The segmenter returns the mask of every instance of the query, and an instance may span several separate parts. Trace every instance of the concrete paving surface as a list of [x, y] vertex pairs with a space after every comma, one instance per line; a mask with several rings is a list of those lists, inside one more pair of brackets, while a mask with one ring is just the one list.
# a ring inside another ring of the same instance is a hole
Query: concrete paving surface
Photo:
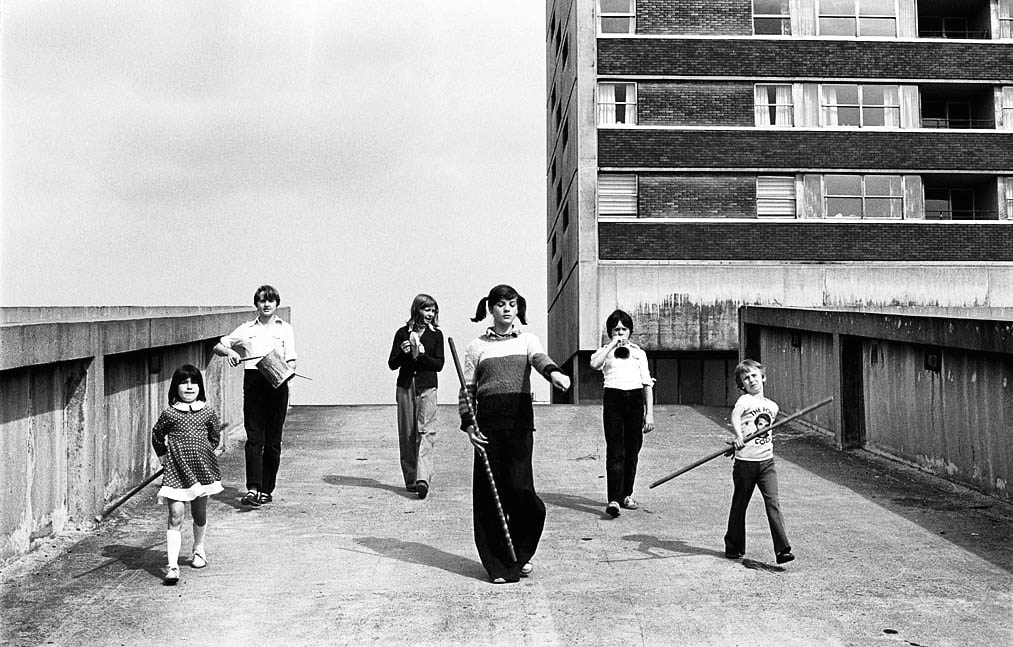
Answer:
[[[471, 514], [471, 451], [452, 407], [440, 406], [437, 468], [429, 498], [420, 500], [401, 486], [393, 406], [295, 407], [291, 410], [275, 502], [256, 511], [238, 505], [243, 486], [242, 437], [235, 434], [222, 461], [227, 489], [209, 504], [208, 567], [198, 571], [184, 565], [178, 586], [163, 586], [165, 509], [155, 502], [155, 484], [144, 490], [97, 529], [85, 529], [43, 542], [28, 555], [5, 563], [0, 574], [3, 645], [257, 645], [536, 645], [914, 645], [928, 647], [1013, 644], [1013, 507], [863, 452], [841, 453], [816, 433], [795, 427], [780, 431], [776, 443], [783, 509], [797, 561], [777, 567], [759, 493], [755, 494], [747, 519], [748, 553], [742, 561], [724, 559], [722, 541], [731, 493], [731, 461], [722, 457], [651, 490], [647, 485], [722, 446], [727, 409], [658, 406], [656, 431], [646, 437], [636, 495], [643, 507], [612, 520], [604, 514], [604, 444], [598, 406], [540, 406], [536, 408], [535, 482], [549, 512], [533, 575], [516, 584], [490, 584], [473, 545]], [[184, 554], [190, 546], [189, 512], [184, 528]]]

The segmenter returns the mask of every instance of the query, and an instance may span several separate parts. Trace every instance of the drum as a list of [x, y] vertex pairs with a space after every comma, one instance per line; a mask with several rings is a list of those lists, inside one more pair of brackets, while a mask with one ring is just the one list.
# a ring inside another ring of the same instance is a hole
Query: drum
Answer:
[[275, 389], [279, 388], [289, 380], [296, 375], [295, 370], [290, 367], [279, 354], [276, 350], [272, 351], [260, 359], [255, 365], [256, 368], [271, 385]]

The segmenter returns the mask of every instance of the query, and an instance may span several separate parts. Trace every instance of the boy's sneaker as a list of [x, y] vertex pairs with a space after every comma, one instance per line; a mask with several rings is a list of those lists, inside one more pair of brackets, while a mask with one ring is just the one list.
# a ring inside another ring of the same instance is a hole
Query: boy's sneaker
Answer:
[[259, 493], [255, 491], [251, 490], [244, 495], [240, 501], [242, 505], [254, 508], [258, 508], [262, 505]]
[[273, 497], [271, 493], [259, 492], [258, 499], [261, 504], [268, 504], [273, 502]]
[[424, 499], [428, 496], [429, 489], [428, 482], [419, 480], [416, 484], [417, 495], [419, 499]]
[[521, 577], [528, 577], [533, 571], [534, 567], [531, 562], [527, 562], [526, 564], [521, 567], [520, 573]]
[[618, 517], [620, 514], [620, 507], [618, 502], [614, 501], [610, 501], [606, 508], [606, 513], [610, 516], [614, 518]]
[[738, 559], [744, 556], [744, 554], [739, 552], [729, 551], [725, 550], [724, 556], [728, 559]]
[[776, 563], [779, 564], [787, 563], [795, 560], [795, 557], [790, 550], [782, 553], [776, 554]]
[[637, 510], [639, 507], [638, 503], [630, 496], [628, 496], [623, 499], [621, 506], [626, 509], [633, 510]]

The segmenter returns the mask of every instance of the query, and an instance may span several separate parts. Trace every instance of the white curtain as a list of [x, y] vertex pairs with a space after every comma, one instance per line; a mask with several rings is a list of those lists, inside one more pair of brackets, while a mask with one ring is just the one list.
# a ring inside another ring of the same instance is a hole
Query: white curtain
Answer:
[[615, 85], [608, 83], [602, 83], [598, 85], [598, 124], [616, 124], [615, 94]]
[[900, 128], [900, 95], [898, 86], [884, 86], [884, 111], [885, 115], [884, 126], [894, 128]]
[[754, 88], [754, 104], [755, 126], [770, 126], [771, 124], [767, 90], [768, 86], [762, 85], [756, 85]]
[[834, 126], [838, 125], [837, 92], [837, 88], [824, 86], [821, 89], [822, 99], [823, 125], [828, 126]]
[[793, 123], [792, 87], [788, 85], [780, 85], [776, 87], [776, 125], [791, 126]]

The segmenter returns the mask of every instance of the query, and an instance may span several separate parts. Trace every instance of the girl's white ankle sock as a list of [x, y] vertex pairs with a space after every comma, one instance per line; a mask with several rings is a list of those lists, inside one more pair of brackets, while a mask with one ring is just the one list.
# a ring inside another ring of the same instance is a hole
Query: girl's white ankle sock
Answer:
[[178, 566], [178, 559], [181, 546], [181, 531], [177, 530], [166, 530], [166, 536], [168, 563], [169, 566]]

